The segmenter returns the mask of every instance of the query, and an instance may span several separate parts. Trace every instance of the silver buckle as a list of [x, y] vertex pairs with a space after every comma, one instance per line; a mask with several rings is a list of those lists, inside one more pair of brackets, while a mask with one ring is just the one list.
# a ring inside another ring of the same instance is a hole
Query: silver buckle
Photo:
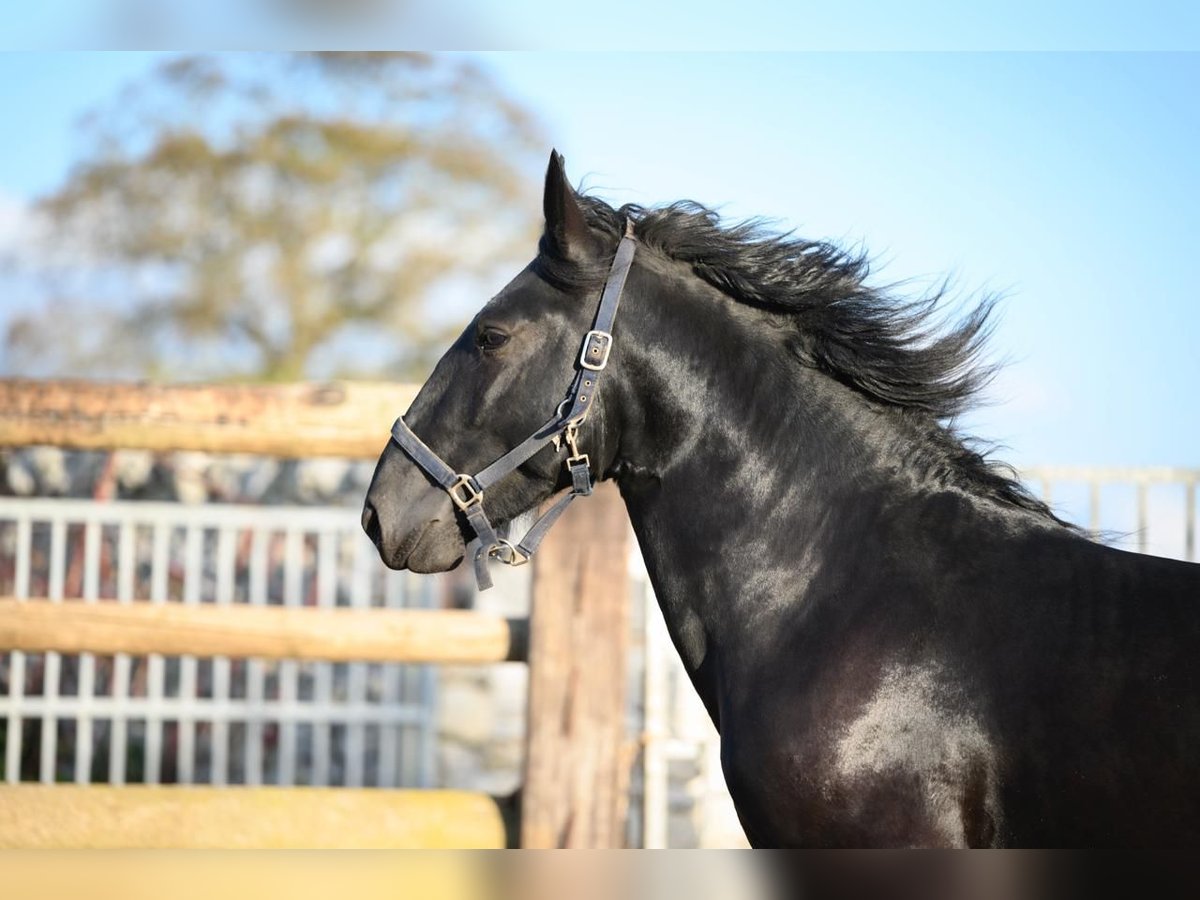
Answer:
[[[612, 346], [613, 340], [611, 333], [600, 330], [590, 330], [585, 336], [578, 364], [585, 369], [598, 372], [606, 367]], [[595, 345], [592, 340], [596, 339]]]
[[[482, 491], [477, 489], [471, 476], [460, 473], [457, 479], [447, 490], [454, 504], [465, 513], [469, 507], [476, 503], [480, 503], [482, 499]], [[463, 489], [464, 495], [460, 497], [459, 488]]]

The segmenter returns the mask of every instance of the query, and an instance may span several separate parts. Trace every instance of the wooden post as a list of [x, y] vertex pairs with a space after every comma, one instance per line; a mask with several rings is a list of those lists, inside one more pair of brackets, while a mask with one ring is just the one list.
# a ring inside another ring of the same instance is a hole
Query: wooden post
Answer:
[[542, 544], [533, 572], [528, 727], [525, 783], [521, 795], [520, 843], [523, 848], [610, 848], [623, 846], [629, 759], [625, 731], [626, 678], [629, 635], [629, 528], [624, 506], [614, 485], [604, 484], [591, 499], [576, 502]]

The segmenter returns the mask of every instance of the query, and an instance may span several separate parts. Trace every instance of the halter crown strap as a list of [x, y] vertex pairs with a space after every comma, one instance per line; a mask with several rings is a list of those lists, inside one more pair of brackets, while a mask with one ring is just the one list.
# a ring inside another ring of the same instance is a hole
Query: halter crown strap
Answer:
[[[478, 586], [481, 591], [493, 586], [487, 564], [491, 558], [508, 565], [520, 565], [528, 561], [555, 522], [576, 497], [591, 495], [593, 487], [589, 457], [578, 450], [576, 433], [593, 406], [613, 347], [612, 327], [637, 247], [631, 220], [626, 220], [625, 229], [606, 279], [592, 327], [584, 337], [576, 364], [577, 372], [558, 411], [525, 440], [473, 476], [456, 472], [417, 436], [400, 416], [392, 427], [391, 436], [404, 452], [448, 493], [455, 506], [463, 513], [475, 536], [466, 549], [472, 559]], [[550, 443], [561, 439], [570, 451], [565, 463], [572, 480], [572, 489], [542, 514], [517, 545], [498, 537], [483, 508], [484, 491], [505, 477]]]

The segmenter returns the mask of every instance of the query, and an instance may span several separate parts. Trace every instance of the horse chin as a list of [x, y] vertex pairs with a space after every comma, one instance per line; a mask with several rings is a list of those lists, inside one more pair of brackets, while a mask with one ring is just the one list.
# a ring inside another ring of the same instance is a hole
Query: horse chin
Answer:
[[434, 522], [426, 528], [409, 554], [402, 567], [419, 574], [431, 574], [449, 571], [457, 566], [464, 557], [465, 547], [461, 534], [455, 523], [449, 523], [449, 528], [438, 522]]

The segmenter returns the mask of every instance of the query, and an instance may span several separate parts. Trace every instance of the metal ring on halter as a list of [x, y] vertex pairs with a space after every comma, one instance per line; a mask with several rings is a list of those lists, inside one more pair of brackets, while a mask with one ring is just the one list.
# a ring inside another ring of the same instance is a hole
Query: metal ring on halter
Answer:
[[528, 562], [530, 558], [509, 541], [499, 537], [496, 544], [489, 548], [488, 556], [494, 558], [505, 564], [512, 566], [519, 566]]

